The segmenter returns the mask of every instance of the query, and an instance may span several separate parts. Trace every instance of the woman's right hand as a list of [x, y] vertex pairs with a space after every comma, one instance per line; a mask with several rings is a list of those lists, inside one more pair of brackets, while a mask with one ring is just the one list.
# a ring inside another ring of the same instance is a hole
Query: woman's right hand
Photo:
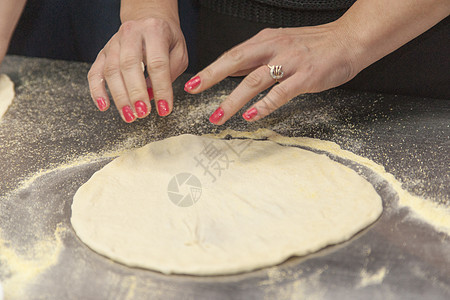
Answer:
[[[102, 111], [107, 110], [110, 105], [110, 100], [107, 93], [105, 82], [106, 81], [116, 106], [123, 120], [128, 123], [132, 122], [138, 118], [145, 118], [150, 112], [151, 108], [150, 101], [154, 97], [159, 116], [167, 116], [173, 109], [173, 96], [172, 83], [178, 76], [184, 72], [188, 64], [188, 56], [184, 38], [178, 21], [172, 18], [150, 17], [141, 17], [125, 21], [117, 32], [99, 53], [88, 74], [88, 78], [91, 96], [98, 108]], [[145, 78], [143, 70], [143, 63], [145, 64], [149, 77]]]

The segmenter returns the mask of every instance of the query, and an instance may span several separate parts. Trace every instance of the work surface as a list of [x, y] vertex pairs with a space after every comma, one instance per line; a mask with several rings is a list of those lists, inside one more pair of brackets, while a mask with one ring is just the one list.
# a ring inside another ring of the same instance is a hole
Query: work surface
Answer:
[[70, 224], [72, 195], [92, 174], [112, 159], [115, 153], [141, 146], [153, 141], [185, 133], [200, 134], [219, 132], [227, 128], [243, 131], [252, 131], [266, 127], [283, 135], [311, 137], [335, 142], [343, 148], [382, 165], [400, 181], [405, 189], [412, 193], [449, 207], [449, 127], [450, 101], [334, 90], [298, 97], [265, 119], [254, 123], [246, 123], [238, 114], [220, 128], [210, 124], [208, 118], [222, 100], [238, 84], [237, 80], [228, 79], [200, 95], [189, 95], [183, 91], [183, 84], [190, 76], [184, 75], [174, 83], [175, 107], [171, 116], [163, 118], [156, 115], [154, 107], [151, 116], [131, 124], [123, 123], [114, 107], [104, 113], [98, 111], [90, 98], [86, 77], [89, 65], [85, 64], [7, 56], [0, 71], [9, 75], [16, 85], [16, 98], [0, 123], [0, 280], [11, 299], [309, 299], [393, 299], [448, 299], [450, 295], [450, 237], [432, 226], [412, 217], [408, 208], [398, 207], [396, 194], [387, 182], [380, 179], [374, 174], [345, 160], [340, 161], [361, 171], [382, 196], [385, 210], [378, 221], [346, 243], [329, 247], [316, 254], [302, 258], [293, 258], [277, 266], [231, 276], [200, 277], [163, 274], [121, 265], [93, 252], [77, 238]]

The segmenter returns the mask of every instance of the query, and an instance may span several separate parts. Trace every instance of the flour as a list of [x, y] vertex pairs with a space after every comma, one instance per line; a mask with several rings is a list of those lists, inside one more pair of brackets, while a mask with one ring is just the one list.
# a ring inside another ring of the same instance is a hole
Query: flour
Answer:
[[9, 241], [3, 239], [1, 229], [0, 232], [0, 262], [2, 266], [0, 275], [5, 278], [3, 282], [6, 299], [26, 299], [27, 288], [34, 282], [38, 280], [40, 275], [46, 272], [50, 268], [58, 263], [59, 254], [63, 248], [61, 237], [68, 229], [62, 226], [58, 226], [54, 233], [53, 237], [45, 238], [34, 244], [30, 248], [22, 249], [10, 246]]

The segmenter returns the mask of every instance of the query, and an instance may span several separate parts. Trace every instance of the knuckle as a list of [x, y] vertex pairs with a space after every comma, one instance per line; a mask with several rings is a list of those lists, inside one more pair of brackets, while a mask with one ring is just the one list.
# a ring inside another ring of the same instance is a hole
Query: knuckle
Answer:
[[106, 78], [110, 78], [116, 76], [120, 71], [120, 67], [118, 65], [114, 64], [109, 64], [105, 66], [104, 70], [104, 74]]
[[97, 95], [102, 94], [102, 88], [100, 86], [94, 85], [90, 85], [90, 91], [92, 95]]
[[215, 74], [214, 70], [210, 67], [208, 67], [201, 72], [203, 73], [201, 77], [204, 78], [208, 79], [210, 78], [214, 78], [214, 74]]
[[135, 29], [137, 25], [137, 22], [133, 20], [128, 20], [130, 21], [125, 21], [120, 27], [119, 31], [124, 34], [128, 34], [129, 33]]
[[225, 111], [235, 111], [238, 106], [237, 103], [238, 103], [238, 99], [234, 98], [236, 97], [232, 95], [229, 95], [221, 104], [221, 105]]
[[272, 90], [273, 95], [274, 93], [274, 98], [279, 100], [279, 101], [283, 102], [287, 101], [288, 97], [289, 94], [287, 89], [284, 85], [280, 84], [277, 84]]
[[309, 45], [305, 44], [301, 44], [299, 48], [301, 52], [301, 53], [298, 54], [303, 55], [309, 54], [313, 51], [312, 50]]
[[163, 99], [167, 100], [168, 99], [171, 92], [171, 89], [168, 87], [163, 87], [165, 86], [156, 87], [156, 85], [153, 89], [155, 99]]
[[267, 95], [262, 102], [261, 108], [263, 109], [261, 111], [262, 115], [267, 115], [278, 108], [278, 106], [271, 96]]
[[266, 28], [259, 31], [258, 35], [261, 36], [269, 36], [273, 35], [273, 34], [275, 30], [276, 29], [270, 28]]
[[280, 34], [274, 38], [274, 43], [277, 45], [289, 46], [292, 45], [293, 41], [293, 40], [292, 36], [288, 35]]
[[304, 64], [308, 63], [309, 60], [308, 59], [309, 57], [312, 53], [311, 47], [303, 43], [300, 43], [296, 42], [295, 44], [295, 48], [288, 52], [289, 56], [295, 58], [296, 58], [302, 62], [302, 64]]
[[141, 68], [140, 67], [141, 63], [142, 60], [137, 56], [133, 55], [128, 55], [120, 59], [120, 67], [121, 69], [126, 71], [134, 69], [137, 67]]
[[143, 21], [143, 24], [146, 29], [156, 33], [158, 33], [158, 32], [165, 36], [171, 31], [167, 22], [163, 20], [155, 18], [148, 18]]
[[248, 88], [256, 88], [262, 85], [262, 78], [260, 74], [253, 72], [247, 76], [243, 82]]
[[90, 83], [91, 82], [97, 79], [98, 77], [99, 79], [99, 73], [94, 71], [91, 68], [87, 74], [87, 79]]
[[235, 62], [236, 63], [241, 62], [243, 58], [243, 52], [242, 50], [238, 48], [234, 48], [225, 53], [225, 56], [229, 59]]
[[272, 112], [279, 108], [281, 105], [287, 102], [289, 98], [287, 89], [282, 85], [278, 85], [273, 88], [272, 89], [270, 93], [262, 100], [262, 104], [261, 106], [263, 115], [267, 115]]
[[147, 68], [150, 70], [157, 71], [161, 71], [165, 70], [168, 66], [167, 60], [162, 57], [152, 57], [147, 63]]
[[147, 96], [145, 95], [146, 93], [143, 93], [143, 91], [139, 89], [135, 88], [133, 88], [128, 91], [128, 95], [130, 99], [130, 100], [134, 101], [141, 100], [145, 99], [145, 97], [148, 97], [148, 93]]
[[115, 102], [118, 103], [128, 103], [128, 93], [127, 95], [126, 91], [122, 91], [124, 92], [116, 92], [113, 96]]
[[257, 36], [263, 39], [271, 39], [285, 36], [289, 36], [286, 33], [286, 29], [284, 28], [265, 28], [258, 32]]
[[155, 18], [148, 18], [144, 20], [144, 23], [146, 27], [151, 27], [156, 28], [164, 26], [165, 22], [163, 20]]

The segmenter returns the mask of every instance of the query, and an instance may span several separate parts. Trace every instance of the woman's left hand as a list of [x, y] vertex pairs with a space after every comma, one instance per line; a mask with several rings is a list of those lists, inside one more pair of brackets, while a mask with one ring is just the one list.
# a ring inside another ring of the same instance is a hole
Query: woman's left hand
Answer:
[[[186, 83], [185, 88], [187, 92], [195, 94], [204, 91], [229, 76], [246, 76], [236, 89], [224, 100], [210, 118], [211, 122], [218, 125], [223, 124], [251, 100], [261, 92], [273, 86], [267, 95], [247, 109], [243, 116], [247, 121], [256, 121], [266, 116], [299, 94], [318, 92], [338, 86], [348, 81], [358, 73], [353, 66], [354, 50], [349, 47], [350, 43], [346, 38], [345, 30], [335, 22], [320, 26], [295, 28], [265, 29], [250, 39], [228, 51]], [[269, 66], [282, 66], [283, 76], [277, 81], [271, 76]]]

